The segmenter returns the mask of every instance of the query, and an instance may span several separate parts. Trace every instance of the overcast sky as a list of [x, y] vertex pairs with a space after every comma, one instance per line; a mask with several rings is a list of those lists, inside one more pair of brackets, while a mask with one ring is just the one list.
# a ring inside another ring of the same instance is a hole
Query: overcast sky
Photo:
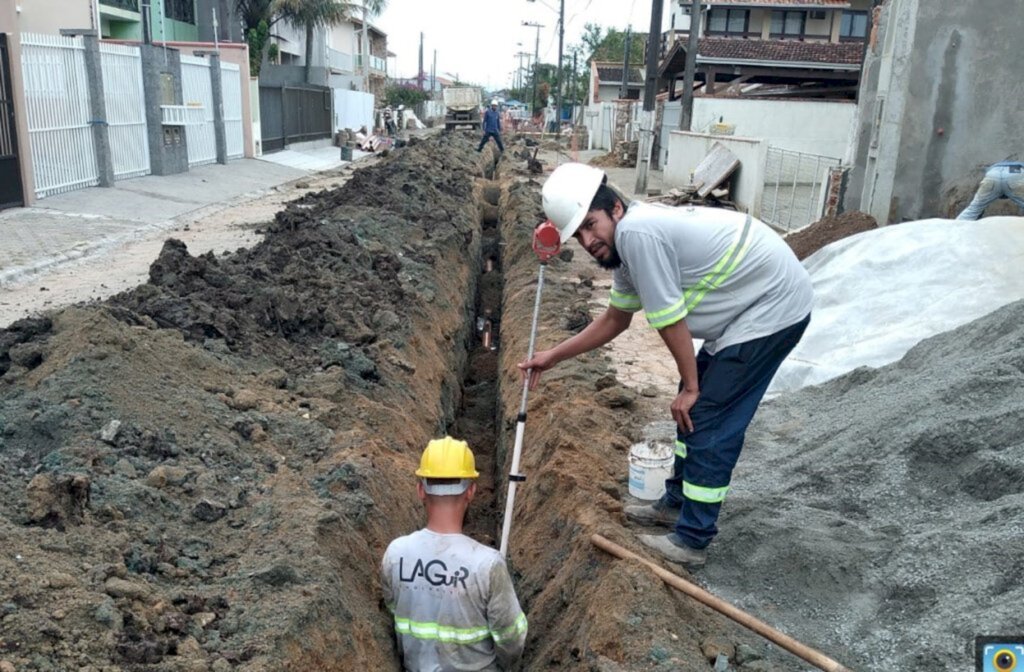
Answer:
[[[415, 77], [418, 67], [420, 31], [424, 36], [424, 71], [429, 75], [435, 48], [437, 49], [437, 74], [480, 84], [492, 89], [508, 86], [520, 60], [514, 55], [523, 50], [533, 55], [537, 29], [520, 25], [525, 21], [544, 24], [540, 31], [539, 50], [541, 63], [556, 63], [558, 51], [557, 26], [558, 0], [395, 0], [388, 0], [387, 8], [373, 23], [388, 35], [388, 49], [398, 57], [390, 60], [389, 67], [395, 66], [392, 76]], [[635, 30], [646, 33], [650, 26], [651, 0], [565, 0], [565, 25], [564, 50], [580, 42], [584, 24], [591, 23], [623, 30], [631, 23]], [[670, 21], [670, 8], [676, 0], [663, 0], [664, 10], [662, 29], [667, 31]]]

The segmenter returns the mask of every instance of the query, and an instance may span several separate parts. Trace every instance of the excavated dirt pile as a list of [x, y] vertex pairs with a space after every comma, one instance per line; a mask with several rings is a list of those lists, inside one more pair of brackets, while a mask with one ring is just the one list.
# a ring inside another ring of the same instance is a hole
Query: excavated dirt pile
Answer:
[[871, 215], [857, 211], [851, 211], [832, 217], [826, 217], [800, 230], [785, 236], [785, 240], [793, 250], [798, 259], [802, 260], [827, 245], [852, 235], [877, 228], [877, 222]]
[[[526, 353], [538, 267], [528, 242], [540, 214], [538, 184], [500, 177], [504, 160], [471, 152], [475, 138], [448, 134], [398, 150], [381, 163], [359, 170], [345, 186], [297, 200], [266, 226], [264, 242], [231, 254], [191, 256], [181, 243], [169, 240], [152, 266], [149, 283], [110, 299], [19, 322], [0, 333], [0, 657], [3, 669], [172, 672], [398, 670], [390, 619], [381, 602], [377, 568], [386, 543], [423, 525], [412, 473], [427, 439], [449, 432], [472, 440], [483, 474], [468, 531], [495, 545], [521, 387], [514, 366]], [[523, 669], [705, 671], [721, 653], [739, 670], [798, 670], [800, 663], [665, 586], [645, 568], [606, 556], [588, 541], [594, 531], [642, 553], [621, 512], [627, 491], [627, 449], [641, 432], [632, 392], [618, 383], [603, 353], [562, 364], [531, 398], [522, 468], [529, 480], [519, 489], [509, 562], [531, 627]], [[584, 325], [594, 289], [554, 260], [542, 304], [539, 347], [547, 347]]]
[[453, 137], [407, 148], [379, 165], [362, 169], [342, 188], [309, 196], [279, 214], [258, 246], [229, 255], [193, 257], [172, 239], [152, 266], [149, 283], [104, 303], [75, 307], [46, 317], [21, 321], [0, 334], [0, 606], [0, 658], [22, 670], [380, 670], [397, 668], [390, 628], [380, 609], [375, 567], [388, 540], [419, 525], [420, 512], [409, 475], [426, 440], [453, 421], [459, 404], [479, 266], [480, 230], [473, 180], [481, 168], [467, 141]]

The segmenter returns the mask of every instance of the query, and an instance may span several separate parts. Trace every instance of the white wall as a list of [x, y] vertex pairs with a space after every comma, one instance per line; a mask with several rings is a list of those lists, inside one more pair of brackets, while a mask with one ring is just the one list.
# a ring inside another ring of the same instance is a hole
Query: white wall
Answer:
[[721, 98], [697, 97], [694, 101], [693, 129], [704, 131], [722, 118], [724, 123], [735, 125], [735, 136], [764, 139], [770, 145], [784, 149], [839, 158], [846, 156], [857, 108], [853, 102]]
[[372, 132], [374, 125], [374, 96], [368, 93], [341, 89], [334, 89], [334, 130], [346, 129], [357, 130], [364, 126]]
[[733, 177], [733, 190], [730, 198], [743, 211], [759, 216], [764, 179], [764, 169], [767, 152], [767, 142], [756, 139], [677, 131], [669, 133], [669, 157], [664, 172], [664, 184], [669, 187], [680, 187], [690, 184], [690, 175], [710, 151], [715, 142], [720, 142], [736, 155], [740, 162], [740, 167]]

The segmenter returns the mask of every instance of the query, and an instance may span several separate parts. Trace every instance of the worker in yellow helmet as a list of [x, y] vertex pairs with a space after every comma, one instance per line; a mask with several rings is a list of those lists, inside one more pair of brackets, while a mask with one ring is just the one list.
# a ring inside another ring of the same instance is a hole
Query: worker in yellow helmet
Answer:
[[465, 514], [475, 494], [477, 473], [473, 453], [465, 442], [448, 437], [430, 441], [421, 457], [416, 490], [428, 513], [426, 528], [391, 541], [383, 557], [381, 571], [384, 600], [394, 617], [394, 625], [404, 669], [409, 672], [445, 672], [451, 670], [500, 670], [511, 666], [522, 654], [527, 632], [527, 621], [518, 601], [505, 563], [499, 552], [462, 534]]

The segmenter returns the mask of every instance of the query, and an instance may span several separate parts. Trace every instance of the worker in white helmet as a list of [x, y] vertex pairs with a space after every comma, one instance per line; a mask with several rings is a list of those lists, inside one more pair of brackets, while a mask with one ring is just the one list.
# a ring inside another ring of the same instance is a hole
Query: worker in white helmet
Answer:
[[[769, 227], [748, 215], [728, 210], [702, 207], [671, 207], [628, 201], [607, 184], [604, 172], [578, 162], [558, 166], [542, 188], [544, 212], [560, 231], [562, 243], [573, 237], [602, 267], [614, 271], [608, 308], [580, 333], [518, 365], [532, 371], [530, 384], [535, 387], [542, 373], [562, 361], [606, 344], [628, 328], [634, 312], [643, 311], [650, 325], [657, 329], [671, 354], [680, 377], [678, 392], [670, 407], [677, 426], [674, 470], [662, 499], [651, 505], [625, 507], [627, 517], [637, 522], [671, 528], [669, 535], [640, 535], [641, 541], [668, 559], [692, 568], [703, 565], [743, 442], [745, 432], [776, 370], [800, 339], [810, 319], [812, 289], [809, 276], [789, 247]], [[705, 339], [699, 353], [694, 353], [693, 338]]]
[[493, 98], [490, 102], [490, 108], [485, 112], [483, 120], [483, 135], [477, 149], [478, 152], [482, 151], [489, 138], [493, 137], [498, 147], [500, 152], [504, 151], [503, 145], [500, 134], [501, 130], [501, 124], [498, 100]]
[[505, 562], [499, 552], [462, 534], [464, 517], [475, 494], [477, 473], [473, 453], [465, 442], [448, 437], [429, 442], [421, 457], [417, 492], [427, 511], [427, 527], [391, 542], [382, 560], [381, 577], [385, 604], [392, 613], [404, 670], [408, 672], [436, 672], [507, 669], [521, 656], [527, 633], [527, 621], [518, 601]]

